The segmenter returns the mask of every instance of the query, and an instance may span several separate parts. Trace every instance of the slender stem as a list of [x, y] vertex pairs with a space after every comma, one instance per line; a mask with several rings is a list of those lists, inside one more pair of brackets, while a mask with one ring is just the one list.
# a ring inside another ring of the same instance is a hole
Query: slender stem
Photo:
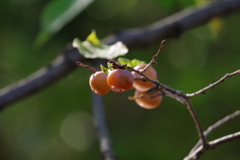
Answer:
[[208, 147], [208, 143], [204, 134], [202, 126], [198, 117], [192, 105], [189, 100], [190, 99], [185, 98], [186, 102], [186, 106], [190, 113], [194, 121], [198, 132], [198, 136], [200, 137], [203, 147], [203, 149], [207, 149]]
[[94, 71], [101, 71], [93, 67], [87, 65], [79, 61], [74, 62], [79, 66], [85, 67], [86, 69]]
[[143, 95], [139, 96], [135, 96], [133, 97], [129, 96], [128, 98], [129, 100], [133, 100], [145, 98], [150, 98], [150, 99], [160, 96], [165, 95], [162, 93], [158, 93], [160, 94], [156, 94], [148, 96], [141, 96]]
[[240, 74], [240, 70], [237, 70], [237, 71], [230, 73], [227, 74], [214, 83], [209, 85], [206, 87], [196, 92], [190, 94], [186, 94], [187, 97], [190, 98], [200, 94], [204, 94], [205, 92], [206, 91], [210, 89], [213, 89], [214, 87], [222, 82], [224, 82], [227, 78], [231, 78], [233, 76], [237, 74]]
[[240, 131], [238, 132], [236, 132], [232, 134], [227, 135], [222, 137], [209, 142], [209, 145], [207, 149], [204, 149], [203, 146], [200, 146], [195, 150], [183, 159], [186, 160], [195, 160], [199, 159], [202, 154], [209, 150], [215, 149], [217, 147], [228, 142], [230, 142], [237, 139], [240, 139]]
[[240, 139], [240, 131], [238, 132], [236, 132], [232, 134], [227, 135], [222, 137], [209, 142], [209, 143], [211, 147], [211, 148], [215, 149], [214, 148], [220, 145], [234, 140], [239, 139]]
[[134, 68], [130, 67], [127, 68], [131, 71], [132, 71], [136, 72], [144, 77], [143, 79], [142, 78], [140, 79], [135, 79], [138, 80], [142, 80], [144, 79], [144, 81], [149, 81], [155, 84], [162, 89], [164, 89], [170, 92], [179, 96], [186, 97], [182, 92], [174, 89], [162, 83], [157, 80], [155, 80], [149, 77], [142, 72], [138, 71], [140, 70], [135, 70]]
[[164, 94], [165, 95], [175, 99], [185, 105], [193, 119], [197, 129], [198, 135], [201, 141], [203, 146], [205, 147], [203, 148], [207, 148], [208, 146], [208, 144], [205, 137], [203, 133], [203, 129], [199, 119], [192, 105], [189, 100], [189, 99], [184, 96], [180, 96], [168, 91], [169, 90], [162, 89], [162, 91]]
[[166, 40], [163, 40], [161, 43], [159, 48], [157, 52], [153, 57], [151, 61], [147, 64], [147, 67], [146, 65], [144, 69], [140, 69], [139, 72], [143, 73], [144, 72], [153, 64], [157, 64], [156, 63], [155, 61], [158, 56], [162, 50], [163, 48], [163, 46], [166, 42]]
[[[204, 130], [204, 135], [205, 137], [209, 135], [210, 133], [224, 124], [229, 121], [237, 117], [238, 116], [240, 116], [240, 110], [238, 110], [233, 113], [227, 116], [213, 124], [214, 125], [209, 126], [207, 130], [205, 132]], [[200, 139], [192, 149], [190, 152], [190, 153], [194, 152], [200, 145], [201, 143]]]

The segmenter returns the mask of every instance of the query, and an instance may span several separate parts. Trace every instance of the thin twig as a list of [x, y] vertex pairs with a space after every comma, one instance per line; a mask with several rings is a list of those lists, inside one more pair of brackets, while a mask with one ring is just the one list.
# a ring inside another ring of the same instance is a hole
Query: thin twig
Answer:
[[227, 74], [217, 81], [215, 83], [211, 84], [204, 88], [196, 92], [190, 94], [186, 94], [187, 97], [190, 98], [200, 94], [204, 94], [205, 92], [206, 91], [210, 89], [213, 89], [214, 87], [222, 82], [224, 82], [227, 78], [231, 78], [233, 76], [237, 74], [240, 74], [240, 70], [237, 70], [237, 71], [230, 73]]
[[198, 116], [197, 115], [193, 107], [188, 98], [185, 98], [186, 102], [186, 106], [192, 117], [194, 121], [198, 132], [198, 136], [200, 137], [201, 142], [203, 146], [203, 150], [204, 149], [208, 148], [208, 143], [205, 136], [204, 137], [203, 129]]
[[143, 73], [144, 72], [153, 64], [157, 64], [156, 63], [155, 61], [158, 56], [162, 50], [163, 48], [163, 46], [166, 42], [166, 40], [163, 40], [161, 43], [159, 48], [157, 52], [153, 57], [151, 61], [146, 65], [144, 69], [140, 69], [139, 72]]
[[158, 94], [146, 96], [143, 96], [143, 95], [131, 97], [130, 95], [128, 98], [130, 100], [132, 100], [144, 98], [150, 98], [150, 99], [160, 96], [165, 95], [162, 93], [160, 93]]
[[183, 159], [186, 160], [195, 160], [199, 159], [201, 155], [209, 150], [215, 149], [217, 147], [228, 142], [230, 142], [237, 139], [240, 139], [240, 131], [238, 132], [224, 136], [222, 137], [209, 142], [209, 145], [207, 149], [204, 149], [202, 145], [198, 147], [195, 151], [191, 153]]
[[[210, 133], [224, 124], [229, 121], [237, 117], [238, 116], [240, 116], [240, 110], [238, 110], [233, 113], [227, 116], [213, 124], [214, 125], [209, 126], [207, 130], [205, 132], [204, 130], [204, 135], [205, 137], [209, 135]], [[191, 153], [197, 149], [201, 144], [201, 143], [200, 139], [192, 149], [190, 152]]]
[[225, 143], [238, 139], [240, 139], [240, 131], [239, 131], [237, 132], [236, 132], [232, 134], [227, 135], [222, 137], [209, 142], [209, 143], [211, 147], [211, 149], [214, 149], [218, 146]]
[[79, 66], [85, 67], [86, 69], [94, 71], [101, 71], [97, 69], [87, 65], [79, 61], [76, 61], [76, 64]]
[[[129, 70], [132, 71], [136, 72], [142, 76], [144, 77], [144, 81], [149, 81], [155, 84], [161, 88], [162, 89], [164, 89], [170, 92], [179, 96], [185, 97], [185, 95], [180, 91], [174, 89], [162, 83], [157, 80], [155, 80], [147, 76], [143, 73], [138, 71], [131, 67], [128, 67]], [[142, 78], [140, 79], [136, 79], [139, 80], [143, 80]]]

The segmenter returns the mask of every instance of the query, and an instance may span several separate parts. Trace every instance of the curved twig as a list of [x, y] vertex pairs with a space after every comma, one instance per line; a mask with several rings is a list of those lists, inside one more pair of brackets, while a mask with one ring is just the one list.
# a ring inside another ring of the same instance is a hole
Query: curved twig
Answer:
[[214, 89], [213, 88], [220, 83], [225, 81], [227, 78], [231, 78], [233, 76], [237, 74], [240, 74], [240, 70], [236, 70], [238, 71], [235, 71], [231, 73], [229, 73], [224, 76], [220, 79], [214, 83], [209, 85], [206, 87], [196, 92], [190, 94], [186, 94], [187, 97], [190, 98], [196, 96], [200, 94], [205, 94], [205, 90], [206, 91], [210, 89]]
[[222, 137], [209, 142], [209, 145], [207, 149], [204, 149], [202, 145], [198, 147], [195, 151], [191, 153], [186, 157], [185, 156], [184, 160], [195, 160], [199, 159], [202, 154], [209, 150], [215, 149], [217, 147], [228, 142], [230, 142], [237, 139], [240, 139], [240, 131], [238, 132], [224, 136]]
[[[205, 137], [209, 135], [210, 133], [224, 124], [229, 121], [237, 117], [238, 116], [240, 116], [240, 110], [238, 110], [233, 113], [227, 116], [213, 124], [214, 125], [209, 126], [207, 130], [205, 132], [204, 130], [204, 135]], [[191, 153], [195, 151], [201, 144], [201, 141], [199, 140], [190, 152]]]

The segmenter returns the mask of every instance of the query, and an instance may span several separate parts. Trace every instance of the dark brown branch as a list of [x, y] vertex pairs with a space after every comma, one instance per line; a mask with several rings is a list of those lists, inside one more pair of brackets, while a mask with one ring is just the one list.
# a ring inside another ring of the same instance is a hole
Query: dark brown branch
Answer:
[[[227, 1], [221, 1], [214, 3], [201, 7], [194, 7], [180, 12], [175, 14], [155, 23], [150, 25], [143, 28], [137, 28], [120, 32], [114, 35], [111, 35], [103, 40], [105, 44], [112, 44], [117, 41], [121, 41], [126, 44], [129, 49], [136, 47], [149, 45], [154, 42], [158, 42], [165, 38], [172, 37], [177, 37], [185, 31], [189, 30], [196, 27], [200, 26], [206, 23], [215, 17], [228, 15], [230, 13], [236, 11], [240, 9], [240, 0], [229, 0]], [[64, 54], [58, 57], [47, 67], [45, 67], [32, 75], [0, 90], [0, 109], [2, 109], [16, 101], [28, 96], [41, 90], [45, 88], [55, 82], [69, 73], [76, 68], [75, 63], [78, 60], [82, 62], [87, 60], [77, 54], [76, 49], [68, 46], [65, 50]]]
[[[209, 135], [210, 133], [224, 124], [229, 121], [237, 117], [238, 116], [240, 116], [240, 110], [238, 110], [233, 113], [227, 116], [213, 124], [214, 125], [209, 126], [207, 130], [205, 132], [204, 130], [204, 135], [205, 137]], [[201, 144], [201, 142], [200, 139], [190, 152], [190, 153], [194, 152]]]
[[62, 54], [57, 57], [51, 64], [47, 66], [42, 68], [26, 78], [19, 81], [0, 90], [0, 109], [2, 109], [6, 107], [6, 106], [35, 93], [49, 86], [57, 81], [61, 78], [65, 76], [78, 66], [75, 63], [76, 60], [80, 60], [83, 62], [87, 60], [84, 57], [80, 55], [78, 51], [70, 45], [68, 45], [65, 49]]
[[158, 42], [171, 37], [178, 37], [184, 32], [200, 26], [207, 23], [212, 19], [216, 17], [220, 17], [225, 16], [236, 11], [239, 11], [240, 7], [240, 0], [221, 0], [204, 6], [198, 7], [192, 7], [167, 17], [167, 18], [161, 20], [142, 28], [136, 28], [119, 32], [115, 35], [111, 35], [105, 38], [105, 42], [109, 42], [114, 43], [117, 41], [121, 41], [129, 47], [131, 48], [133, 47], [146, 46], [153, 43]]
[[188, 94], [185, 95], [189, 98], [190, 98], [200, 94], [204, 94], [205, 92], [206, 91], [210, 89], [212, 89], [217, 85], [222, 82], [224, 82], [227, 78], [231, 78], [233, 76], [237, 74], [240, 74], [240, 70], [237, 70], [237, 71], [230, 73], [227, 74], [217, 81], [215, 83], [211, 84], [204, 88], [194, 93]]
[[238, 132], [224, 136], [215, 140], [209, 142], [209, 145], [207, 149], [203, 149], [202, 145], [198, 147], [195, 151], [189, 154], [188, 156], [183, 159], [186, 160], [195, 160], [199, 159], [201, 155], [209, 150], [212, 150], [219, 146], [228, 142], [230, 142], [237, 139], [240, 139], [240, 131]]

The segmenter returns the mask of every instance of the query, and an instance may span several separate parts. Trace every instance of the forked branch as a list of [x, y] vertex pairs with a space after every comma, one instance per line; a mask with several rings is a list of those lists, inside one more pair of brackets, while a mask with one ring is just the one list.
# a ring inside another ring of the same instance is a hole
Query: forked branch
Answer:
[[[142, 75], [142, 77], [145, 81], [149, 81], [155, 84], [156, 84], [157, 88], [162, 91], [163, 95], [165, 95], [175, 99], [185, 105], [192, 117], [195, 123], [198, 133], [200, 139], [199, 141], [185, 159], [188, 160], [198, 159], [199, 158], [201, 154], [218, 146], [227, 142], [240, 138], [239, 133], [239, 132], [225, 136], [222, 137], [213, 141], [208, 142], [206, 139], [206, 136], [215, 129], [219, 127], [228, 121], [240, 115], [240, 111], [237, 111], [230, 115], [229, 115], [222, 119], [217, 122], [211, 126], [204, 132], [198, 116], [197, 115], [189, 99], [194, 96], [196, 96], [203, 93], [208, 90], [212, 88], [229, 78], [235, 75], [240, 73], [240, 70], [227, 74], [220, 79], [214, 83], [194, 93], [190, 94], [184, 94], [180, 91], [178, 91], [167, 86], [161, 83], [157, 80], [152, 79], [144, 74], [144, 70], [136, 70], [133, 68], [130, 69], [134, 71], [141, 75]], [[162, 49], [165, 42], [165, 41], [166, 40], [162, 41], [161, 45], [156, 55], [154, 55], [152, 59], [147, 66], [149, 67], [150, 66], [154, 64], [157, 57]]]
[[230, 142], [237, 139], [240, 139], [240, 131], [238, 132], [224, 136], [222, 137], [209, 142], [209, 145], [207, 149], [204, 149], [202, 145], [200, 146], [186, 157], [185, 156], [184, 160], [195, 160], [199, 159], [201, 155], [209, 150], [215, 149], [217, 147], [228, 142]]
[[[213, 131], [221, 126], [227, 122], [230, 122], [228, 121], [232, 120], [238, 116], [240, 116], [240, 110], [238, 110], [233, 113], [227, 116], [213, 124], [214, 125], [209, 126], [207, 130], [205, 132], [204, 130], [204, 134], [205, 138], [207, 136]], [[201, 143], [200, 139], [190, 152], [191, 153], [197, 149], [201, 144]]]
[[[160, 90], [166, 95], [171, 97], [179, 101], [185, 105], [193, 119], [197, 129], [198, 135], [201, 140], [204, 149], [208, 147], [208, 143], [205, 138], [203, 131], [203, 129], [198, 116], [197, 115], [188, 97], [180, 91], [173, 89], [161, 83], [157, 80], [155, 80], [149, 77], [144, 74], [145, 68], [146, 68], [152, 65], [155, 61], [157, 57], [163, 48], [164, 43], [165, 45], [166, 40], [163, 40], [159, 48], [158, 52], [154, 55], [152, 59], [147, 66], [142, 70], [136, 70], [133, 68], [131, 68], [129, 69], [143, 76], [145, 80], [149, 81], [155, 84], [158, 88]], [[170, 91], [170, 95], [169, 93]]]

